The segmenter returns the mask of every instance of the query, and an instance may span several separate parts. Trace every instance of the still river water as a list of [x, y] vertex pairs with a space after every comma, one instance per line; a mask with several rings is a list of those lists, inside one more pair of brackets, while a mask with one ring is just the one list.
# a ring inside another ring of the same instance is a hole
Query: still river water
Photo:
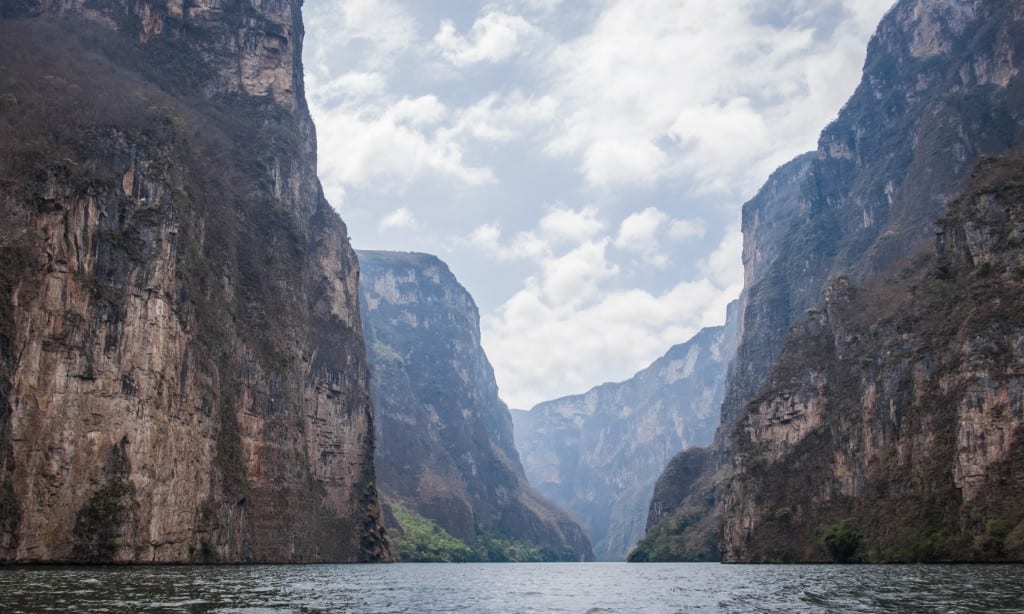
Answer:
[[0, 568], [0, 612], [374, 612], [986, 612], [1024, 612], [1024, 566], [725, 566], [714, 564], [597, 564], [419, 564], [348, 566], [140, 567], [64, 568], [54, 567]]

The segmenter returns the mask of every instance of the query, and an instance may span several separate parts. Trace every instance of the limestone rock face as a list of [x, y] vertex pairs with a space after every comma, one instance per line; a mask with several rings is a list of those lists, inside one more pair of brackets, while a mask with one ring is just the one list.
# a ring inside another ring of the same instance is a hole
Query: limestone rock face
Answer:
[[378, 414], [376, 463], [380, 488], [384, 497], [434, 521], [453, 536], [472, 545], [480, 534], [504, 536], [543, 548], [547, 558], [559, 560], [588, 560], [594, 557], [584, 530], [564, 512], [542, 498], [529, 486], [513, 443], [511, 418], [507, 406], [500, 400], [493, 370], [480, 344], [479, 315], [474, 301], [443, 262], [430, 255], [371, 251], [359, 251], [362, 274], [360, 293], [371, 373], [371, 390]]
[[[733, 561], [829, 559], [823, 536], [835, 526], [860, 533], [859, 557], [892, 560], [999, 558], [981, 546], [990, 519], [1001, 540], [1018, 521], [1013, 510], [974, 505], [974, 518], [957, 502], [989, 497], [998, 465], [1014, 458], [1013, 421], [993, 407], [1015, 408], [1014, 385], [990, 381], [965, 358], [975, 352], [962, 344], [963, 333], [951, 309], [970, 287], [971, 267], [939, 264], [943, 253], [993, 254], [1006, 246], [982, 237], [978, 220], [949, 205], [972, 193], [971, 172], [985, 155], [1001, 155], [1019, 148], [1024, 109], [1019, 59], [1024, 51], [1024, 14], [1019, 3], [1006, 1], [903, 0], [887, 14], [871, 42], [861, 84], [833, 124], [826, 128], [802, 178], [775, 209], [788, 221], [771, 223], [775, 214], [752, 201], [744, 210], [746, 280], [740, 344], [722, 408], [722, 424], [706, 468], [677, 514], [662, 518], [663, 544], [707, 544], [710, 527], [724, 526], [722, 557]], [[971, 343], [1016, 347], [1012, 322], [999, 334], [989, 330]], [[944, 299], [924, 291], [931, 273], [955, 276]], [[987, 289], [995, 303], [1020, 305], [1020, 296], [1009, 282], [1000, 293]], [[1003, 355], [985, 354], [983, 360], [1013, 370]], [[935, 233], [939, 220], [947, 241], [936, 252]], [[988, 214], [1012, 218], [1005, 200]], [[982, 402], [957, 390], [983, 387]], [[949, 239], [955, 235], [974, 248], [951, 249]], [[956, 461], [943, 448], [967, 448]], [[953, 218], [965, 220], [959, 231], [948, 225]], [[999, 276], [1003, 270], [994, 262], [987, 266]]]
[[727, 369], [735, 351], [736, 329], [736, 304], [732, 305], [726, 326], [704, 329], [692, 339], [669, 350], [667, 354], [626, 382], [605, 384], [585, 393], [539, 404], [530, 411], [513, 411], [517, 445], [529, 480], [544, 495], [581, 519], [595, 544], [595, 555], [602, 560], [623, 560], [643, 534], [654, 482], [670, 458], [680, 450], [710, 444], [717, 425]]
[[4, 2], [0, 31], [0, 214], [5, 229], [0, 240], [0, 559], [8, 561], [225, 562], [365, 561], [387, 558], [372, 470], [373, 420], [357, 297], [358, 268], [344, 225], [324, 199], [316, 178], [315, 137], [302, 92], [300, 54], [302, 31], [299, 2], [43, 1]]

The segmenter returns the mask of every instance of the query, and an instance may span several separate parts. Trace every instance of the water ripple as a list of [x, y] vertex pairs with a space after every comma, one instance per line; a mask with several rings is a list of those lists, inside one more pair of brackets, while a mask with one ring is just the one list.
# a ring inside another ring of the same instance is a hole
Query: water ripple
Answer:
[[724, 566], [713, 564], [637, 565], [603, 564], [503, 564], [332, 566], [168, 567], [0, 567], [0, 611], [15, 613], [56, 612], [139, 612], [259, 613], [378, 612], [399, 614], [429, 612], [603, 613], [624, 612], [869, 612], [1024, 612], [1024, 566]]

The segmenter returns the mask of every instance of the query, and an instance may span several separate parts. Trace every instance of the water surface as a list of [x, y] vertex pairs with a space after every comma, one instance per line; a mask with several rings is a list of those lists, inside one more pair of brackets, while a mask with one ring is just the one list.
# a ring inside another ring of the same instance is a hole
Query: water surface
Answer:
[[590, 612], [1024, 612], [1024, 566], [726, 566], [714, 564], [594, 564], [416, 564], [347, 566], [143, 567], [14, 567], [0, 568], [0, 612], [395, 612]]

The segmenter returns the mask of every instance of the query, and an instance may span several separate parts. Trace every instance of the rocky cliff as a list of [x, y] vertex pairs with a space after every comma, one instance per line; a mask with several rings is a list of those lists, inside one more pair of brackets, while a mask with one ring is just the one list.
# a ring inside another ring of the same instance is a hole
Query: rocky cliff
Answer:
[[[976, 502], [1000, 490], [988, 480], [999, 473], [994, 467], [1013, 458], [1011, 415], [1021, 404], [971, 365], [972, 351], [960, 345], [969, 334], [952, 318], [973, 316], [975, 311], [956, 311], [955, 303], [974, 293], [971, 266], [943, 269], [932, 245], [937, 221], [948, 235], [962, 235], [949, 224], [967, 215], [958, 195], [970, 200], [979, 185], [967, 181], [982, 155], [1004, 153], [1019, 146], [1024, 118], [1024, 92], [1018, 63], [1024, 42], [1024, 8], [1010, 1], [903, 0], [886, 15], [870, 45], [862, 82], [835, 122], [824, 131], [809, 169], [788, 209], [791, 219], [784, 232], [763, 237], [750, 225], [745, 247], [774, 255], [771, 262], [761, 259], [762, 278], [757, 279], [746, 253], [748, 280], [740, 348], [722, 409], [723, 426], [701, 477], [675, 513], [660, 517], [661, 531], [677, 544], [708, 543], [697, 536], [722, 519], [725, 560], [809, 560], [853, 557], [837, 544], [858, 542], [857, 556], [877, 559], [984, 558], [972, 546], [991, 519], [996, 534], [1017, 521], [1012, 510], [993, 511]], [[1005, 329], [985, 331], [972, 342], [1015, 348], [1012, 320]], [[992, 302], [1020, 308], [1020, 294], [1009, 283], [988, 290]], [[975, 358], [1001, 369], [1014, 369], [1004, 358], [983, 352]], [[973, 459], [960, 468], [942, 448], [951, 446]], [[971, 493], [963, 472], [990, 486]], [[972, 402], [963, 391], [979, 385], [988, 390]], [[1006, 445], [980, 444], [1006, 429]], [[988, 213], [1010, 219], [1009, 205], [999, 204]], [[990, 431], [961, 424], [985, 419]], [[971, 417], [972, 405], [989, 418]], [[996, 173], [1012, 184], [1012, 172]]]
[[357, 296], [357, 264], [343, 223], [324, 200], [316, 177], [315, 136], [302, 91], [300, 1], [6, 0], [0, 4], [0, 378], [0, 559], [7, 561], [236, 562], [366, 561], [386, 558], [372, 465], [373, 424]]
[[517, 445], [529, 480], [545, 496], [560, 505], [582, 521], [595, 545], [596, 556], [602, 560], [623, 560], [643, 534], [654, 483], [668, 460], [681, 449], [709, 445], [718, 425], [727, 367], [736, 349], [736, 304], [730, 307], [726, 326], [704, 329], [693, 338], [670, 349], [664, 356], [626, 382], [605, 384], [582, 394], [539, 404], [530, 411], [513, 411]]
[[[475, 303], [444, 263], [432, 256], [421, 254], [359, 251], [362, 273], [360, 293], [371, 373], [371, 391], [378, 412], [376, 461], [380, 489], [387, 501], [437, 523], [445, 531], [471, 548], [481, 541], [512, 540], [541, 550], [535, 556], [548, 560], [577, 560], [594, 558], [583, 529], [565, 513], [538, 496], [528, 484], [513, 443], [511, 418], [507, 407], [499, 398], [493, 371], [480, 344], [479, 316]], [[399, 538], [404, 529], [396, 516], [390, 519]], [[503, 553], [493, 552], [480, 558], [502, 557]]]
[[[859, 284], [840, 276], [827, 286], [825, 306], [793, 328], [762, 393], [751, 402], [733, 434], [736, 472], [725, 499], [724, 554], [731, 560], [1022, 560], [1024, 554], [1024, 351], [1024, 159], [1017, 154], [983, 161], [939, 225], [937, 244], [892, 275]], [[849, 551], [836, 550], [837, 535], [849, 540]]]

